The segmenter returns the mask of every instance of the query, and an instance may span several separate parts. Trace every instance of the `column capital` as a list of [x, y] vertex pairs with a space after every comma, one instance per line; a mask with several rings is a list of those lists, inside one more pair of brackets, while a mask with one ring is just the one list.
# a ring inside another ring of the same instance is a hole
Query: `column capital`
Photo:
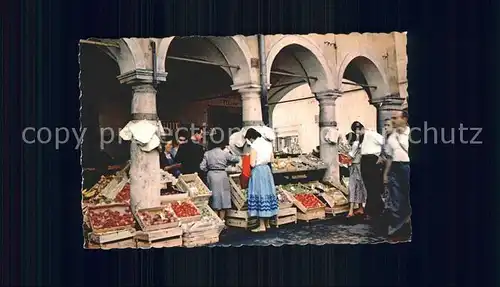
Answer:
[[383, 98], [370, 101], [371, 104], [376, 105], [378, 109], [386, 111], [401, 111], [405, 99], [400, 97], [399, 95], [389, 95], [385, 97], [383, 97]]
[[243, 84], [235, 84], [231, 86], [231, 87], [233, 91], [237, 91], [243, 94], [244, 93], [253, 93], [260, 92], [261, 88], [262, 87], [258, 84], [254, 83], [247, 83]]
[[327, 91], [323, 91], [315, 93], [315, 96], [318, 101], [320, 101], [320, 103], [326, 101], [333, 101], [333, 102], [339, 97], [342, 95], [342, 92], [338, 90], [325, 90]]
[[[153, 70], [149, 69], [135, 69], [117, 76], [117, 78], [121, 84], [130, 84], [134, 85], [139, 84], [153, 84]], [[167, 73], [165, 72], [156, 72], [156, 78], [158, 82], [162, 82], [166, 81]]]

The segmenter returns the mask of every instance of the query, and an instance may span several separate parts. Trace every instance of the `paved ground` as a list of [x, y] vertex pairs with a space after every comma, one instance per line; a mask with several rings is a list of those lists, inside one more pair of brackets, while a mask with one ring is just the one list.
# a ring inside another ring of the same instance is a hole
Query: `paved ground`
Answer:
[[271, 229], [264, 233], [255, 233], [239, 228], [229, 228], [223, 231], [220, 237], [220, 242], [213, 246], [263, 245], [302, 244], [356, 244], [379, 243], [385, 242], [385, 238], [375, 235], [372, 227], [361, 220], [349, 220], [343, 218], [334, 218], [318, 221], [308, 223], [299, 221], [297, 224], [290, 224]]

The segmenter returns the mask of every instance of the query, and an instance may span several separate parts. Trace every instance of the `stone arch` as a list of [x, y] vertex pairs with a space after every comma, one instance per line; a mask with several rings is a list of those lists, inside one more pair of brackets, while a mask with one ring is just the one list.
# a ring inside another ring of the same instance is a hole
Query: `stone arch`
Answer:
[[370, 55], [354, 54], [355, 53], [346, 55], [339, 66], [336, 81], [336, 85], [341, 88], [342, 84], [342, 81], [344, 77], [344, 74], [349, 65], [354, 65], [362, 73], [365, 78], [368, 85], [372, 85], [378, 87], [371, 91], [371, 101], [381, 100], [384, 97], [390, 94], [389, 85], [383, 69], [380, 66]]
[[[198, 55], [193, 55], [189, 54], [185, 56], [193, 56], [199, 59], [215, 62], [220, 62], [232, 65], [239, 66], [239, 69], [220, 67], [232, 78], [234, 85], [244, 84], [258, 81], [258, 77], [251, 71], [250, 61], [251, 55], [247, 44], [238, 36], [231, 37], [191, 37], [188, 39], [194, 39], [204, 48], [198, 48]], [[160, 39], [158, 47], [158, 72], [167, 72], [166, 62], [167, 58], [167, 54], [172, 46], [172, 43], [179, 37], [170, 37], [166, 38]]]
[[318, 81], [309, 81], [309, 84], [313, 93], [329, 90], [333, 90], [335, 88], [333, 83], [330, 69], [327, 61], [320, 48], [307, 38], [302, 36], [292, 35], [287, 35], [278, 40], [271, 48], [267, 56], [267, 85], [270, 86], [271, 73], [272, 65], [279, 53], [285, 49], [290, 48], [294, 49], [294, 55], [300, 63], [304, 76], [316, 77]]

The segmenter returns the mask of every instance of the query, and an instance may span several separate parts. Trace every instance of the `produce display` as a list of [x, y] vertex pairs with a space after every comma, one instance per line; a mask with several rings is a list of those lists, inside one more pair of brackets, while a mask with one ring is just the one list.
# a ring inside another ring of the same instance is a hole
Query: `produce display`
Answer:
[[284, 190], [293, 194], [306, 193], [311, 193], [316, 192], [303, 185], [297, 184], [288, 184], [284, 185], [281, 185], [280, 188], [282, 188]]
[[332, 194], [334, 195], [332, 195], [336, 205], [344, 205], [349, 203], [347, 199], [343, 194], [342, 192], [337, 191]]
[[201, 221], [203, 222], [212, 223], [215, 225], [217, 225], [220, 223], [220, 219], [219, 218], [215, 218], [213, 212], [209, 211], [210, 207], [206, 206], [204, 206], [200, 208], [201, 215], [202, 217]]
[[161, 182], [164, 183], [170, 182], [171, 183], [175, 185], [177, 182], [177, 178], [175, 178], [175, 176], [168, 172], [164, 171], [160, 171], [161, 177]]
[[99, 180], [92, 188], [88, 190], [86, 189], [82, 190], [82, 195], [84, 199], [89, 199], [94, 197], [100, 194], [101, 190], [103, 189], [113, 180], [114, 176], [113, 175], [109, 175], [107, 176], [102, 176]]
[[180, 190], [176, 188], [169, 184], [168, 184], [167, 188], [164, 188], [160, 190], [160, 194], [163, 196], [170, 195], [181, 194], [185, 193]]
[[299, 201], [301, 203], [308, 209], [316, 208], [320, 207], [324, 207], [324, 204], [315, 196], [311, 194], [306, 194], [298, 194], [294, 195], [295, 199]]
[[200, 214], [198, 210], [192, 203], [185, 201], [181, 202], [173, 202], [171, 205], [174, 212], [176, 216], [181, 218], [186, 217], [190, 217], [200, 215]]
[[312, 190], [316, 190], [321, 192], [325, 192], [325, 191], [329, 190], [329, 187], [317, 181], [313, 181], [315, 182], [310, 182], [303, 184]]
[[308, 155], [304, 155], [304, 157], [308, 162], [308, 164], [317, 166], [321, 165], [325, 165], [325, 163], [319, 158], [311, 154], [306, 154]]
[[149, 210], [144, 210], [140, 211], [137, 213], [140, 219], [144, 224], [149, 226], [154, 225], [158, 225], [165, 224], [173, 222], [177, 221], [176, 220], [174, 213], [167, 208], [162, 209], [153, 211]]
[[278, 197], [279, 204], [286, 204], [290, 203], [290, 202], [288, 198], [284, 193], [283, 190], [278, 187], [276, 189], [277, 193], [277, 197]]
[[134, 224], [134, 219], [131, 211], [129, 207], [126, 207], [124, 213], [117, 210], [114, 210], [111, 208], [95, 210], [90, 210], [88, 215], [92, 226], [94, 230], [113, 228], [122, 226], [126, 226]]
[[196, 180], [194, 181], [186, 183], [190, 191], [190, 193], [196, 196], [202, 196], [211, 194], [207, 191], [207, 190], [205, 186], [200, 182]]
[[123, 188], [117, 195], [115, 198], [115, 202], [120, 202], [118, 203], [125, 202], [130, 202], [130, 185], [128, 182]]

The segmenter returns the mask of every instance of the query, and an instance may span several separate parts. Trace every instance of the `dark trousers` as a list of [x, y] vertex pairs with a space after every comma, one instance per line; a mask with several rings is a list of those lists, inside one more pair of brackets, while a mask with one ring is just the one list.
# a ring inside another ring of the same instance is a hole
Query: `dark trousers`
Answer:
[[392, 162], [390, 171], [388, 175], [388, 186], [389, 194], [387, 207], [389, 228], [388, 233], [390, 235], [394, 235], [409, 228], [411, 212], [411, 208], [409, 195], [410, 189], [410, 167], [409, 163], [399, 162]]
[[372, 217], [376, 217], [380, 216], [383, 210], [384, 205], [381, 197], [384, 190], [383, 177], [383, 171], [381, 166], [377, 164], [378, 156], [374, 155], [363, 155], [361, 158], [361, 174], [365, 187], [367, 191], [367, 200], [365, 210], [366, 214]]

